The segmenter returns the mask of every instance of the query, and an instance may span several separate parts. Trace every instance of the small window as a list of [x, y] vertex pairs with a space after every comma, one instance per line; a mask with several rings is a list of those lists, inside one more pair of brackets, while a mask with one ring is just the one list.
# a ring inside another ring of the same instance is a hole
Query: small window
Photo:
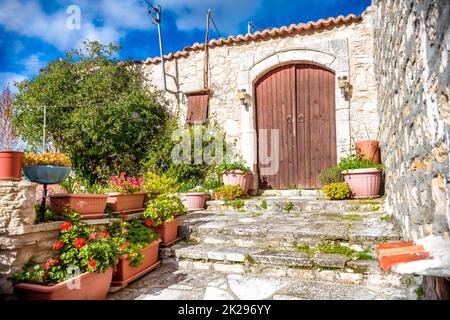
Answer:
[[209, 92], [199, 92], [195, 93], [186, 94], [188, 98], [187, 119], [187, 123], [190, 124], [198, 123], [205, 124], [208, 119], [208, 110], [209, 96]]

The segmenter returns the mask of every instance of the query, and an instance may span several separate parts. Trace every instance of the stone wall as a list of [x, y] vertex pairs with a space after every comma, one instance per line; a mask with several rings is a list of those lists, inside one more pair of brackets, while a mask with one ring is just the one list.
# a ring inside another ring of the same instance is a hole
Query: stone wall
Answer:
[[[238, 98], [238, 89], [244, 89], [252, 97], [253, 93], [253, 84], [258, 77], [277, 65], [299, 62], [313, 62], [321, 64], [336, 72], [336, 108], [338, 156], [342, 156], [351, 147], [351, 138], [367, 139], [367, 130], [371, 138], [375, 139], [378, 134], [378, 126], [376, 83], [373, 67], [373, 31], [370, 7], [363, 15], [362, 21], [336, 26], [278, 36], [219, 46], [209, 49], [209, 86], [212, 91], [210, 102], [210, 117], [220, 121], [230, 139], [237, 141], [237, 148], [252, 169], [256, 163], [256, 138], [254, 108], [251, 98], [247, 111], [241, 104]], [[203, 88], [203, 74], [204, 54], [203, 50], [193, 50], [185, 57], [170, 60], [166, 62], [168, 88], [173, 91], [190, 92]], [[151, 63], [137, 66], [149, 90], [162, 89], [161, 80], [161, 64]], [[184, 94], [174, 95], [167, 92], [166, 96], [173, 111], [180, 110], [180, 120], [185, 121], [187, 108], [187, 99]], [[337, 85], [338, 76], [348, 76], [353, 87], [353, 97], [349, 102], [344, 99]], [[355, 134], [351, 137], [352, 128]]]
[[450, 129], [450, 67], [449, 63], [450, 37], [450, 1], [446, 0], [439, 1], [425, 0], [421, 1], [407, 0], [373, 0], [375, 28], [375, 63], [378, 93], [378, 111], [380, 119], [382, 160], [386, 168], [386, 182], [387, 208], [401, 224], [405, 238], [416, 239], [431, 235], [442, 236], [448, 240], [450, 219], [449, 211], [450, 173], [449, 167]]
[[31, 256], [35, 257], [37, 262], [42, 263], [51, 257], [52, 251], [51, 249], [52, 245], [58, 238], [60, 222], [38, 224], [34, 224], [35, 217], [36, 189], [37, 184], [25, 182], [20, 182], [0, 181], [0, 296], [12, 294], [13, 290], [11, 283], [8, 279], [13, 273], [19, 270], [22, 266]]

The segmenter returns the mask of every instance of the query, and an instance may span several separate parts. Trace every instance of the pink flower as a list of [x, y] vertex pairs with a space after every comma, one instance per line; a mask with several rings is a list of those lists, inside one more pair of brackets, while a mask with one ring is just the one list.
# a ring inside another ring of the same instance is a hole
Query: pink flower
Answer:
[[97, 234], [94, 232], [90, 234], [89, 237], [90, 240], [95, 239]]

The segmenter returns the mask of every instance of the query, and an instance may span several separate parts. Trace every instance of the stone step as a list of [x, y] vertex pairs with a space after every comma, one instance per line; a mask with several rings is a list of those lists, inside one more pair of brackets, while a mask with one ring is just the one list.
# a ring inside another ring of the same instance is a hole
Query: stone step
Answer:
[[[255, 197], [248, 199], [242, 201], [244, 205], [242, 209], [246, 211], [262, 212], [267, 211], [278, 214], [285, 213], [297, 213], [323, 211], [346, 213], [359, 212], [382, 212], [384, 209], [384, 203], [382, 199], [366, 200], [350, 200], [332, 201], [324, 199], [319, 199], [297, 196], [289, 197], [268, 196], [264, 197]], [[211, 211], [220, 211], [232, 208], [232, 206], [224, 201], [220, 200], [214, 200], [212, 201], [207, 201], [207, 208]]]
[[305, 280], [282, 278], [252, 274], [229, 274], [222, 272], [205, 270], [187, 269], [179, 270], [171, 264], [163, 264], [163, 266], [118, 292], [109, 294], [107, 299], [116, 300], [248, 300], [316, 300], [320, 299], [333, 300], [417, 299], [413, 287], [387, 287], [376, 285], [358, 285], [327, 281]]
[[231, 247], [207, 244], [180, 244], [172, 247], [171, 256], [166, 251], [165, 260], [176, 259], [179, 270], [205, 270], [229, 273], [258, 275], [283, 278], [320, 281], [329, 281], [350, 284], [402, 287], [406, 282], [414, 283], [413, 277], [408, 276], [402, 277], [395, 274], [384, 274], [375, 260], [355, 260], [350, 257], [340, 254], [309, 253], [290, 251], [275, 251], [262, 248]]
[[208, 211], [192, 213], [182, 218], [179, 231], [184, 239], [205, 243], [220, 244], [248, 247], [254, 246], [273, 247], [277, 248], [290, 247], [294, 244], [303, 244], [316, 245], [324, 241], [340, 241], [367, 247], [373, 247], [381, 242], [398, 241], [401, 237], [399, 232], [393, 225], [379, 218], [384, 215], [377, 212], [355, 213], [315, 212], [292, 213], [280, 215], [273, 214], [269, 211], [265, 212], [239, 212], [235, 210], [229, 210], [220, 212]]
[[325, 195], [323, 193], [320, 189], [314, 190], [303, 189], [299, 188], [299, 189], [277, 190], [262, 190], [260, 194], [260, 196], [265, 197], [301, 197], [307, 199], [325, 199]]

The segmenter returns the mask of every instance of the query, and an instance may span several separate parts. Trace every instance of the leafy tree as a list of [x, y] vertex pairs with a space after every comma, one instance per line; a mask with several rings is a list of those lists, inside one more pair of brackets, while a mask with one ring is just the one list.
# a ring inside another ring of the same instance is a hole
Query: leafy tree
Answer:
[[140, 172], [140, 163], [148, 155], [148, 146], [152, 144], [167, 121], [169, 116], [160, 92], [150, 93], [142, 88], [135, 70], [126, 64], [120, 64], [113, 56], [121, 47], [112, 44], [106, 45], [95, 42], [84, 42], [85, 49], [68, 51], [65, 58], [51, 62], [32, 79], [23, 81], [17, 85], [19, 92], [14, 96], [15, 112], [14, 119], [18, 133], [29, 145], [30, 151], [38, 151], [41, 144], [44, 112], [42, 107], [47, 105], [47, 135], [49, 143], [53, 148], [66, 153], [71, 157], [75, 171], [82, 177], [93, 183], [97, 181], [106, 181], [112, 175], [124, 170], [130, 175], [138, 176]]

